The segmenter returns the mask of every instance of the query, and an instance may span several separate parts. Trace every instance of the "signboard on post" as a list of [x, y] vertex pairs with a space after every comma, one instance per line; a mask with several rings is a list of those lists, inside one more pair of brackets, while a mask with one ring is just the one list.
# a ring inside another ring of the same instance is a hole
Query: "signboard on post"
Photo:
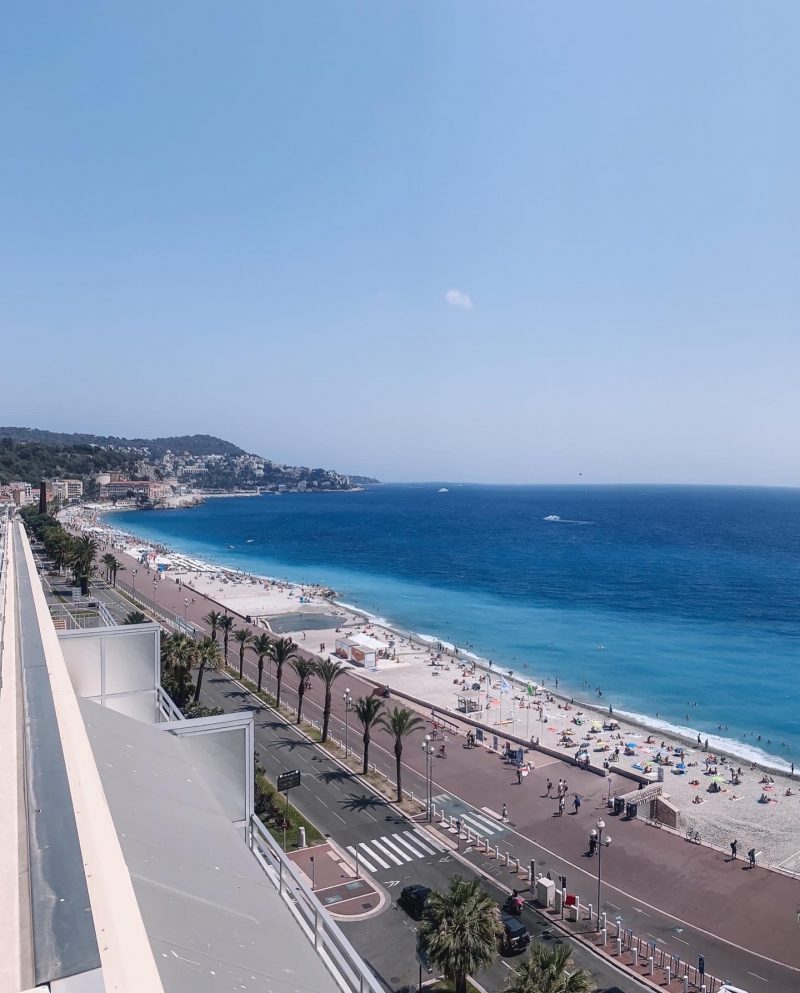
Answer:
[[301, 774], [299, 770], [294, 770], [280, 774], [277, 779], [277, 788], [278, 792], [285, 792], [300, 785], [301, 778]]

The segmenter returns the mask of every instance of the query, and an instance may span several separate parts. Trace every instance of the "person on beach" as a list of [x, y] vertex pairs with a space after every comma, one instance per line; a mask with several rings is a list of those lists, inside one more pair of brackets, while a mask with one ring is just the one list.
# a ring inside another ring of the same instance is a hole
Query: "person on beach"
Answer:
[[736, 839], [730, 843], [731, 856], [731, 860], [735, 860], [737, 856], [738, 841]]
[[749, 868], [751, 869], [755, 867], [756, 863], [756, 852], [755, 848], [751, 848], [748, 852]]

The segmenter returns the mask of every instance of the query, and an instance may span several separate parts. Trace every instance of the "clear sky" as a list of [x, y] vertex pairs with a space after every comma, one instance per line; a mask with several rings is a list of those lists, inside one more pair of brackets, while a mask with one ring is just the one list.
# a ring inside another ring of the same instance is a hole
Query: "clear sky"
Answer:
[[727, 482], [800, 485], [800, 257], [799, 2], [713, 2], [627, 3], [444, 0], [79, 2], [17, 0], [4, 6], [0, 58], [0, 423], [133, 436], [209, 432], [280, 461], [377, 475], [388, 480]]

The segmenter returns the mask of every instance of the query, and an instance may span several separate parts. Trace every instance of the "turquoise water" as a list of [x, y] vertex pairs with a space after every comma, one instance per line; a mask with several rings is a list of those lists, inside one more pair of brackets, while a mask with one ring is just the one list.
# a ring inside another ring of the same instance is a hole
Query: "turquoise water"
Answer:
[[438, 637], [551, 684], [559, 678], [559, 690], [706, 735], [735, 739], [741, 754], [764, 751], [791, 761], [799, 754], [800, 648], [800, 492], [795, 490], [669, 487], [491, 487], [432, 484], [376, 487], [357, 494], [291, 495], [215, 500], [188, 511], [118, 513], [107, 516], [116, 526], [192, 555], [246, 571], [332, 585], [349, 602], [403, 628]]

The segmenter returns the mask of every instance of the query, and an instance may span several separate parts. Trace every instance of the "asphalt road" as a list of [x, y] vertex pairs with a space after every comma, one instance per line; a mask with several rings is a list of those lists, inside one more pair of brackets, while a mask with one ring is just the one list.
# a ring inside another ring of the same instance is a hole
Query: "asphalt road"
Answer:
[[[353, 857], [358, 850], [360, 865], [385, 889], [391, 899], [381, 913], [364, 921], [342, 923], [342, 928], [389, 991], [416, 989], [420, 971], [416, 958], [416, 923], [395, 904], [402, 887], [417, 882], [435, 889], [443, 889], [452, 875], [469, 873], [469, 868], [451, 853], [452, 841], [410, 823], [360, 780], [265, 707], [261, 707], [229, 677], [219, 672], [206, 676], [201, 697], [206, 706], [216, 706], [228, 711], [244, 709], [256, 710], [256, 742], [259, 758], [272, 780], [280, 773], [298, 768], [302, 776], [300, 788], [293, 791], [291, 801], [303, 815]], [[571, 943], [575, 964], [590, 972], [601, 989], [616, 987], [629, 993], [642, 990], [640, 985], [619, 973], [583, 947]], [[515, 958], [498, 956], [491, 968], [477, 978], [488, 991], [502, 991]], [[533, 910], [526, 910], [523, 917], [533, 937], [547, 942], [563, 940]], [[506, 892], [486, 881], [486, 889], [501, 903]]]

